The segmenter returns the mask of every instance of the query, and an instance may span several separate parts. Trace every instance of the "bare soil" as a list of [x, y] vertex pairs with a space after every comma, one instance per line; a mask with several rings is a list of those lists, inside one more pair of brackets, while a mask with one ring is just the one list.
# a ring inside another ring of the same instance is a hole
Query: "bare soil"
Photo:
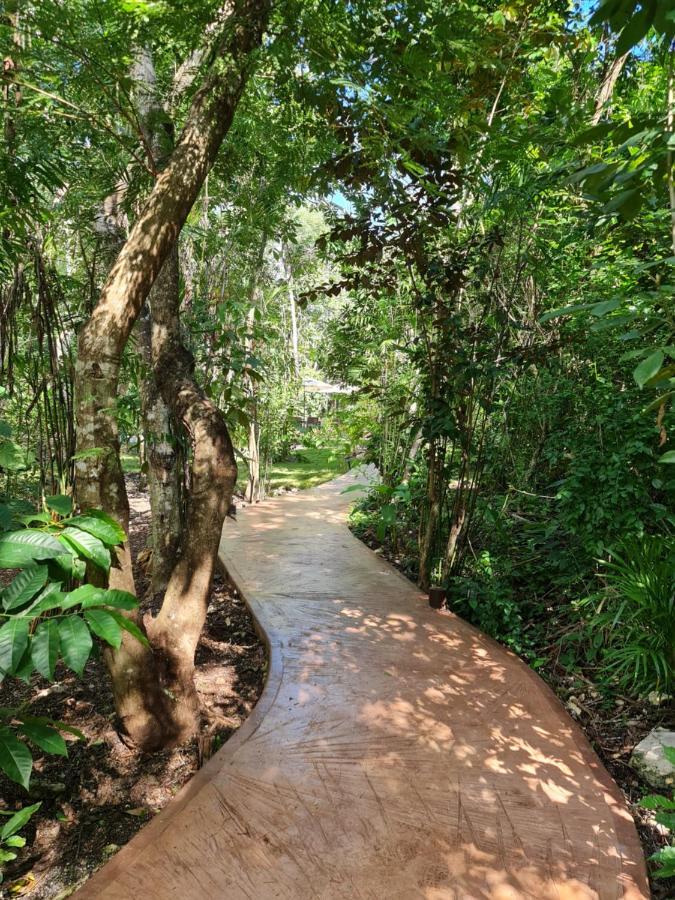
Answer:
[[[126, 744], [119, 732], [108, 680], [101, 660], [91, 658], [81, 679], [62, 667], [51, 685], [36, 677], [29, 686], [16, 682], [3, 688], [2, 705], [12, 706], [28, 702], [31, 713], [64, 721], [85, 733], [86, 741], [70, 740], [68, 758], [36, 754], [29, 802], [41, 801], [41, 808], [23, 832], [29, 841], [16, 862], [6, 868], [0, 897], [25, 897], [34, 900], [59, 900], [68, 896], [152, 818], [205, 762], [243, 723], [261, 694], [267, 666], [266, 655], [244, 602], [220, 575], [215, 577], [207, 621], [197, 653], [196, 683], [202, 703], [203, 717], [201, 732], [194, 741], [173, 750], [147, 755]], [[136, 476], [128, 477], [132, 517], [130, 535], [138, 593], [144, 610], [155, 608], [157, 599], [146, 595], [148, 583], [144, 566], [150, 523], [149, 504]], [[28, 804], [24, 789], [3, 778], [1, 807], [14, 810]]]

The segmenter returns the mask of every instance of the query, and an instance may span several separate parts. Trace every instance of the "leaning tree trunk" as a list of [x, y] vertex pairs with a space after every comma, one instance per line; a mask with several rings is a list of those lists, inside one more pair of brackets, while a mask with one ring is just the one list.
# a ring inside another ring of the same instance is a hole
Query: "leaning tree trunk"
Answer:
[[[178, 555], [184, 527], [183, 504], [185, 489], [185, 467], [176, 425], [169, 406], [164, 400], [155, 375], [152, 351], [152, 310], [155, 305], [162, 306], [166, 294], [170, 304], [177, 303], [179, 284], [178, 271], [172, 262], [173, 252], [160, 271], [151, 290], [138, 322], [138, 348], [142, 366], [142, 378], [140, 388], [140, 407], [151, 512], [150, 559], [150, 587], [153, 595], [165, 591]], [[159, 98], [153, 59], [149, 50], [143, 48], [137, 53], [132, 69], [136, 107], [142, 130], [150, 169], [158, 171], [165, 169], [173, 150], [173, 125]]]
[[[173, 247], [230, 126], [250, 68], [253, 52], [260, 44], [269, 14], [269, 0], [239, 0], [226, 24], [226, 32], [215, 56], [212, 71], [193, 99], [183, 131], [165, 169], [158, 175], [153, 189], [109, 275], [93, 313], [80, 331], [75, 379], [78, 450], [76, 466], [76, 496], [80, 507], [102, 507], [128, 529], [129, 509], [119, 455], [119, 440], [115, 412], [121, 356], [132, 328], [156, 278]], [[185, 731], [177, 706], [162, 689], [153, 652], [131, 637], [126, 637], [120, 649], [107, 657], [117, 711], [127, 732], [144, 749], [154, 749], [184, 737]], [[111, 570], [111, 585], [127, 589], [133, 586], [130, 552], [126, 544], [120, 555], [119, 567]], [[198, 574], [203, 581], [203, 568]]]
[[161, 387], [163, 399], [187, 433], [192, 449], [190, 489], [188, 494], [185, 535], [179, 560], [173, 568], [159, 614], [146, 624], [152, 644], [158, 655], [162, 682], [174, 699], [174, 712], [183, 734], [188, 735], [195, 729], [199, 707], [193, 676], [195, 651], [205, 621], [214, 567], [224, 519], [230, 504], [237, 474], [234, 451], [223, 415], [216, 405], [205, 395], [194, 379], [194, 359], [181, 340], [179, 315], [178, 254], [175, 247], [164, 265], [161, 275], [172, 287], [155, 296], [152, 311], [152, 353], [156, 381]]

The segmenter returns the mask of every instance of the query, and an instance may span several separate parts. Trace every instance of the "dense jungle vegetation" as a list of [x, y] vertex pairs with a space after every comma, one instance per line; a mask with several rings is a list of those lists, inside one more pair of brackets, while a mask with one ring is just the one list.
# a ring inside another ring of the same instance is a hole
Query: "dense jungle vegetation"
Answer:
[[[120, 730], [143, 751], [158, 752], [194, 737], [201, 713], [193, 679], [195, 653], [204, 626], [222, 525], [235, 497], [252, 504], [272, 491], [308, 488], [362, 462], [375, 463], [382, 479], [352, 511], [351, 528], [425, 590], [440, 588], [448, 607], [515, 651], [548, 679], [598, 743], [610, 718], [615, 750], [628, 721], [668, 725], [675, 682], [675, 460], [671, 420], [675, 380], [675, 0], [486, 0], [279, 0], [5, 0], [0, 5], [3, 44], [0, 239], [0, 565], [5, 571], [0, 632], [2, 688], [19, 679], [35, 694], [67, 669], [80, 676], [93, 652], [101, 655], [109, 676]], [[78, 727], [4, 700], [0, 715], [0, 776], [28, 789], [35, 759], [73, 747]], [[155, 614], [141, 615], [128, 542], [128, 475], [148, 487], [152, 515], [148, 562]], [[646, 805], [655, 875], [675, 875], [672, 801], [664, 796]], [[0, 837], [0, 864], [20, 856], [37, 805], [10, 800]], [[635, 805], [648, 790], [636, 782]]]

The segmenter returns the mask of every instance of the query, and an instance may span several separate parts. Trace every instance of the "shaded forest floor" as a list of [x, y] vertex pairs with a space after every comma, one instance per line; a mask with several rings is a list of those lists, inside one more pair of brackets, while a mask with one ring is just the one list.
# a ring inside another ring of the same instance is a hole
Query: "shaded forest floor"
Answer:
[[[42, 801], [42, 806], [24, 832], [29, 842], [12, 867], [7, 867], [0, 897], [28, 897], [32, 900], [59, 900], [66, 897], [137, 832], [243, 723], [260, 695], [265, 677], [266, 655], [244, 603], [219, 575], [215, 577], [206, 626], [197, 653], [196, 681], [203, 707], [203, 722], [200, 736], [185, 746], [148, 756], [125, 744], [116, 729], [116, 718], [108, 679], [101, 660], [91, 658], [81, 679], [61, 667], [54, 684], [12, 685], [11, 692], [3, 686], [3, 706], [30, 701], [31, 714], [53, 717], [81, 729], [87, 741], [68, 741], [69, 758], [36, 754], [30, 802]], [[152, 608], [152, 600], [147, 595], [147, 580], [142, 563], [151, 522], [146, 494], [139, 490], [138, 476], [129, 475], [132, 512], [131, 537], [137, 588], [145, 610]], [[25, 792], [17, 785], [5, 781], [2, 802], [11, 809], [27, 805]]]
[[[646, 858], [668, 844], [669, 840], [663, 828], [656, 823], [653, 812], [639, 805], [642, 797], [659, 792], [640, 779], [630, 764], [630, 757], [634, 747], [653, 729], [659, 727], [675, 728], [675, 716], [671, 700], [660, 705], [612, 693], [597, 680], [592, 665], [570, 670], [560, 662], [560, 648], [554, 638], [556, 620], [549, 617], [549, 621], [541, 624], [542, 645], [536, 648], [539, 659], [545, 661], [537, 667], [537, 672], [555, 692], [569, 713], [581, 727], [592, 746], [619, 787], [635, 822]], [[409, 578], [410, 572], [390, 546], [379, 541], [373, 528], [352, 528], [358, 538]], [[656, 900], [673, 900], [675, 896], [675, 879], [654, 879], [650, 870], [652, 897]]]

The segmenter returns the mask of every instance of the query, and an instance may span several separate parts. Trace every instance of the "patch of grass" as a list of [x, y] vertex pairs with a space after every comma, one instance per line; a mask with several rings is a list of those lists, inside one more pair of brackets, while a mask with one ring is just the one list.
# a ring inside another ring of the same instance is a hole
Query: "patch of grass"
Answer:
[[120, 458], [123, 472], [127, 474], [137, 473], [140, 472], [140, 460], [138, 455], [129, 453], [121, 453]]
[[273, 464], [270, 471], [269, 490], [271, 491], [283, 488], [307, 489], [325, 482], [347, 471], [347, 467], [343, 447], [328, 447], [323, 449], [310, 448], [299, 450], [291, 459]]

